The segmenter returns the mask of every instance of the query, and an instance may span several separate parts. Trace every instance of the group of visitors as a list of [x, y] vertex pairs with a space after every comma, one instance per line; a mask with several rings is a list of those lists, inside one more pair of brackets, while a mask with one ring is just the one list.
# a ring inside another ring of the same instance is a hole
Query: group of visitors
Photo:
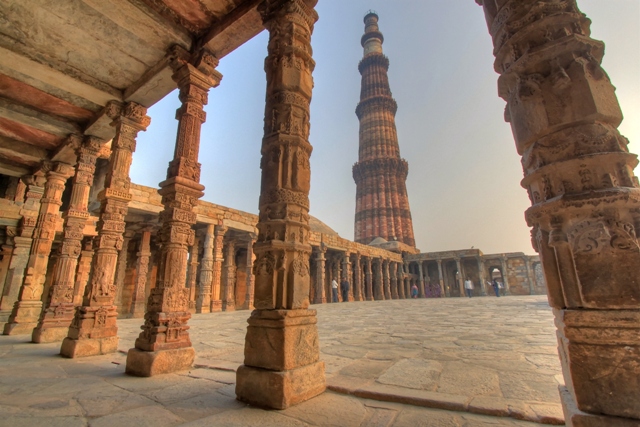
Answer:
[[349, 282], [344, 278], [339, 285], [335, 279], [333, 279], [331, 284], [332, 290], [332, 300], [334, 303], [339, 302], [338, 295], [338, 288], [339, 286], [342, 298], [342, 302], [348, 302], [349, 298], [348, 297], [350, 286]]
[[[501, 293], [505, 297], [505, 289], [503, 284], [495, 279], [494, 278], [491, 282], [487, 281], [486, 284], [492, 287], [495, 293], [496, 297], [500, 297]], [[472, 298], [473, 294], [474, 285], [471, 279], [467, 278], [464, 282], [464, 289], [467, 297]]]

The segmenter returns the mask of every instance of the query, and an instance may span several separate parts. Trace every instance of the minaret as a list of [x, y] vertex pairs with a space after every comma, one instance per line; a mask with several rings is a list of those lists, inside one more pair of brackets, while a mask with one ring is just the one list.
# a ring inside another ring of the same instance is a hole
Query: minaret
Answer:
[[359, 160], [353, 167], [353, 176], [357, 186], [355, 224], [355, 242], [368, 244], [378, 236], [390, 241], [398, 241], [415, 248], [415, 242], [406, 185], [409, 164], [400, 156], [395, 120], [397, 105], [391, 94], [387, 75], [389, 60], [383, 53], [382, 46], [384, 38], [378, 27], [378, 15], [374, 12], [370, 12], [364, 17], [365, 33], [360, 40], [365, 53], [358, 67], [362, 76], [360, 102], [355, 110], [360, 123], [359, 138]]

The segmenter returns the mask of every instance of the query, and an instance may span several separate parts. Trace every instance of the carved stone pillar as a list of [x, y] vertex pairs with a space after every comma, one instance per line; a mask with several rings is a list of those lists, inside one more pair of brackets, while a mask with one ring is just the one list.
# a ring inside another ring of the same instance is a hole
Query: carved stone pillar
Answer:
[[503, 283], [506, 295], [510, 295], [510, 291], [508, 277], [508, 261], [505, 257], [501, 257], [500, 259], [503, 273], [503, 277], [504, 283]]
[[399, 299], [398, 290], [398, 274], [397, 272], [398, 268], [398, 264], [395, 262], [390, 262], [389, 268], [390, 268], [389, 272], [390, 280], [390, 295], [391, 299]]
[[123, 248], [124, 219], [128, 209], [128, 203], [131, 199], [129, 171], [136, 142], [135, 138], [138, 132], [146, 129], [150, 122], [145, 108], [135, 103], [131, 102], [122, 106], [114, 103], [108, 104], [106, 112], [113, 120], [112, 125], [117, 130], [112, 142], [112, 153], [108, 163], [104, 189], [98, 195], [101, 205], [96, 238], [94, 242], [94, 256], [92, 260], [91, 277], [84, 294], [82, 306], [78, 307], [67, 338], [62, 342], [61, 355], [72, 358], [116, 352], [118, 343], [116, 319], [117, 315], [114, 299], [117, 291], [114, 274], [119, 252]]
[[373, 292], [374, 300], [384, 300], [383, 281], [383, 273], [382, 275], [383, 268], [382, 263], [382, 259], [378, 259], [373, 262]]
[[372, 265], [372, 261], [370, 257], [364, 257], [365, 269], [365, 297], [366, 301], [374, 301], [373, 288], [373, 280]]
[[129, 247], [131, 240], [135, 237], [136, 232], [132, 230], [126, 230], [126, 223], [125, 225], [125, 231], [123, 234], [122, 247], [119, 251], [116, 266], [114, 283], [116, 287], [116, 293], [114, 301], [119, 316], [128, 317], [131, 313], [130, 309], [131, 309], [130, 305], [125, 305], [123, 302], [124, 283], [126, 274], [129, 254]]
[[32, 338], [33, 342], [42, 343], [62, 341], [66, 337], [75, 313], [74, 296], [75, 279], [79, 255], [82, 250], [82, 240], [84, 236], [84, 229], [89, 216], [88, 207], [89, 194], [93, 181], [96, 161], [103, 141], [95, 137], [87, 136], [77, 150], [77, 161], [72, 186], [69, 210], [64, 213], [63, 240], [59, 250], [59, 257], [53, 272], [53, 279], [47, 304], [41, 315], [38, 325], [33, 331]]
[[405, 268], [405, 264], [401, 262], [401, 263], [398, 264], [398, 293], [399, 299], [404, 299], [408, 297], [405, 293], [405, 276], [406, 272]]
[[245, 309], [252, 310], [254, 307], [254, 296], [255, 276], [253, 273], [253, 266], [255, 258], [253, 250], [253, 246], [256, 240], [257, 236], [252, 232], [249, 236], [250, 239], [247, 243], [246, 276], [246, 293], [245, 300], [244, 304], [242, 308]]
[[350, 257], [348, 252], [344, 254], [342, 261], [342, 279], [347, 281], [349, 284], [348, 301], [354, 301], [353, 294], [353, 290], [352, 275]]
[[223, 254], [224, 236], [227, 230], [227, 228], [221, 225], [216, 225], [214, 231], [213, 257], [211, 287], [211, 294], [208, 298], [210, 299], [210, 312], [218, 312], [222, 311], [222, 290], [221, 286], [222, 280], [222, 267], [224, 260]]
[[443, 270], [442, 265], [442, 260], [438, 259], [437, 261], [438, 269], [438, 274], [439, 282], [441, 290], [441, 295], [444, 297], [450, 297], [449, 287], [445, 286]]
[[[340, 274], [339, 259], [337, 258], [337, 254], [334, 253], [330, 259], [330, 278], [329, 282], [336, 280], [339, 284], [341, 279], [340, 278]], [[341, 293], [338, 287], [338, 297], [336, 302], [340, 302], [341, 297]], [[333, 298], [333, 294], [330, 302], [334, 303]]]
[[25, 201], [20, 213], [22, 217], [16, 230], [7, 229], [8, 236], [13, 239], [14, 246], [9, 264], [9, 269], [5, 280], [5, 284], [2, 296], [0, 302], [0, 324], [4, 330], [4, 325], [8, 320], [11, 313], [18, 298], [21, 287], [24, 281], [24, 275], [30, 256], [33, 241], [32, 238], [37, 220], [37, 216], [40, 209], [40, 202], [44, 192], [44, 185], [46, 178], [41, 175], [30, 175], [23, 178], [21, 182], [24, 181], [27, 188]]
[[363, 301], [362, 279], [361, 256], [359, 253], [354, 253], [354, 259], [353, 268], [355, 273], [353, 276], [353, 285], [354, 301]]
[[201, 260], [201, 264], [198, 288], [198, 293], [196, 305], [196, 313], [207, 313], [211, 312], [212, 300], [211, 301], [214, 264], [214, 251], [215, 235], [214, 237], [215, 226], [210, 223], [207, 227], [203, 243], [203, 255]]
[[315, 295], [315, 304], [321, 304], [326, 303], [325, 286], [326, 277], [325, 276], [325, 267], [326, 261], [325, 254], [327, 250], [326, 246], [322, 244], [315, 250], [316, 256], [316, 272]]
[[458, 272], [456, 279], [458, 284], [459, 292], [459, 296], [461, 297], [465, 297], [464, 284], [464, 273], [462, 269], [462, 265], [460, 257], [455, 259], [456, 264], [456, 268]]
[[481, 257], [477, 257], [478, 269], [478, 273], [480, 284], [481, 295], [485, 296], [487, 295], [486, 282], [485, 270], [486, 270], [484, 262]]
[[384, 299], [388, 300], [391, 299], [391, 288], [390, 279], [389, 260], [382, 260], [382, 273], [383, 291]]
[[142, 332], [136, 340], [135, 347], [129, 350], [127, 357], [126, 372], [133, 375], [148, 376], [186, 369], [192, 365], [195, 355], [189, 336], [187, 323], [192, 314], [188, 311], [189, 291], [186, 287], [186, 278], [189, 246], [195, 244], [195, 233], [192, 227], [196, 224], [196, 215], [193, 211], [203, 193], [204, 187], [199, 183], [201, 166], [198, 160], [201, 127], [207, 118], [203, 108], [207, 103], [209, 89], [218, 85], [222, 77], [215, 69], [219, 61], [204, 49], [191, 56], [176, 46], [171, 51], [172, 78], [177, 84], [182, 105], [176, 112], [178, 127], [173, 160], [169, 162], [166, 180], [159, 184], [164, 208], [160, 214], [161, 228], [159, 234], [160, 246], [157, 281], [149, 296]]
[[421, 261], [418, 261], [418, 283], [417, 285], [419, 289], [419, 298], [425, 298], [425, 292], [424, 287], [425, 283], [424, 282], [424, 278], [423, 273], [424, 275], [423, 269], [423, 265]]
[[141, 233], [141, 237], [139, 249], [137, 254], [136, 269], [136, 278], [133, 291], [130, 312], [132, 318], [140, 318], [144, 317], [145, 311], [145, 302], [151, 252], [150, 246], [151, 230], [145, 228]]
[[190, 249], [189, 256], [189, 269], [187, 279], [187, 287], [189, 290], [189, 301], [188, 306], [190, 314], [196, 313], [196, 297], [198, 273], [198, 269], [199, 263], [198, 259], [199, 255], [199, 245], [200, 241], [197, 235], [193, 244]]
[[525, 257], [525, 262], [527, 274], [527, 281], [529, 286], [530, 294], [530, 295], [534, 295], [535, 293], [535, 281], [532, 272], [531, 264], [529, 259]]
[[[260, 201], [259, 238], [254, 248], [257, 257], [256, 270], [255, 310], [250, 317], [246, 339], [245, 364], [238, 369], [236, 391], [238, 399], [259, 406], [282, 409], [322, 393], [325, 389], [324, 363], [319, 360], [319, 346], [315, 310], [308, 310], [310, 281], [309, 260], [311, 249], [309, 242], [309, 203], [310, 169], [309, 158], [312, 148], [308, 141], [309, 129], [309, 111], [313, 82], [311, 74], [315, 64], [311, 56], [310, 40], [317, 14], [313, 8], [317, 0], [266, 0], [259, 7], [264, 23], [270, 34], [265, 70], [267, 75], [267, 100], [265, 119], [265, 134], [262, 146], [262, 180]], [[284, 338], [296, 335], [296, 340]]]
[[636, 231], [640, 224], [640, 189], [633, 171], [638, 163], [636, 156], [628, 152], [628, 141], [616, 130], [622, 119], [614, 88], [601, 65], [605, 44], [590, 38], [590, 20], [578, 10], [575, 0], [559, 2], [528, 0], [504, 3], [485, 0], [483, 4], [496, 55], [495, 69], [500, 73], [499, 94], [507, 102], [505, 117], [511, 125], [525, 175], [522, 184], [528, 191], [532, 206], [525, 215], [532, 230], [532, 242], [542, 261], [550, 304], [553, 308], [566, 387], [560, 390], [567, 426], [611, 427], [634, 426], [640, 424], [640, 283], [640, 251]]
[[222, 269], [222, 311], [235, 311], [235, 288], [237, 276], [236, 273], [237, 267], [235, 257], [235, 248], [236, 242], [232, 238], [228, 239], [224, 248], [224, 263]]
[[51, 252], [51, 247], [54, 240], [59, 219], [59, 210], [62, 203], [61, 199], [64, 191], [66, 180], [73, 174], [73, 169], [70, 165], [62, 163], [46, 163], [43, 168], [47, 170], [43, 196], [41, 200], [38, 218], [33, 234], [33, 240], [30, 254], [23, 283], [9, 320], [4, 329], [4, 335], [30, 334], [37, 325], [42, 309], [42, 302], [41, 298], [44, 290], [44, 284]]
[[93, 251], [93, 237], [84, 237], [82, 244], [82, 250], [79, 258], [74, 288], [74, 306], [76, 307], [81, 306], [84, 293], [89, 277], [91, 268], [91, 264], [94, 252]]

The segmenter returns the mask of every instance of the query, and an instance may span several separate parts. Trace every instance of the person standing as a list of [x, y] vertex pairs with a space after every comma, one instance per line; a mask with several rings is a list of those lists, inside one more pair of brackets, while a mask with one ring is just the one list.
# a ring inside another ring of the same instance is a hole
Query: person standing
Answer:
[[493, 288], [497, 298], [498, 297], [500, 296], [500, 290], [498, 282], [494, 279], [491, 284]]
[[464, 283], [464, 287], [466, 295], [470, 298], [472, 297], [472, 293], [474, 288], [473, 283], [469, 278], [467, 278]]
[[334, 279], [333, 279], [331, 284], [332, 290], [332, 302], [336, 303], [337, 301], [338, 303], [338, 284], [336, 280]]
[[349, 282], [348, 282], [345, 277], [340, 284], [341, 291], [342, 297], [342, 302], [348, 302], [349, 300], [349, 290], [350, 286]]
[[414, 298], [418, 298], [418, 292], [419, 294], [418, 288], [415, 283], [411, 286], [411, 297]]

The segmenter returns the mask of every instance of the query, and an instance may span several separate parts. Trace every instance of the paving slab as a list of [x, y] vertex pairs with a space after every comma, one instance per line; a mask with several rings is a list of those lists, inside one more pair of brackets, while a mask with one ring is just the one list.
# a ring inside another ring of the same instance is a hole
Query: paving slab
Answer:
[[131, 377], [124, 374], [126, 354], [139, 334], [141, 319], [119, 320], [119, 353], [72, 360], [59, 357], [59, 343], [33, 344], [21, 336], [0, 337], [0, 420], [0, 426], [153, 426], [298, 426], [527, 426], [562, 423], [562, 412], [557, 388], [563, 381], [555, 345], [555, 330], [552, 314], [544, 296], [531, 297], [423, 299], [363, 302], [317, 305], [321, 355], [326, 364], [328, 392], [315, 399], [284, 411], [263, 411], [235, 400], [235, 369], [242, 363], [248, 311], [194, 315], [190, 322], [190, 332], [197, 354], [192, 370], [148, 378]]

